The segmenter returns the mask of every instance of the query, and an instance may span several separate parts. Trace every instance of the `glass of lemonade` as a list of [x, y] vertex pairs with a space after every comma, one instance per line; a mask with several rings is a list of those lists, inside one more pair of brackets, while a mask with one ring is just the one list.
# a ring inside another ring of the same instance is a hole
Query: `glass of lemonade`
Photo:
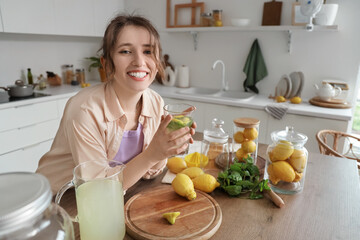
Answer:
[[74, 168], [73, 175], [73, 180], [64, 185], [59, 191], [56, 197], [55, 202], [59, 204], [61, 198], [65, 191], [71, 187], [75, 187], [77, 208], [78, 214], [74, 221], [79, 222], [80, 234], [81, 240], [96, 240], [100, 239], [115, 240], [123, 240], [126, 231], [125, 227], [124, 208], [123, 177], [123, 170], [125, 165], [119, 163], [111, 160], [97, 160], [95, 161], [88, 161], [80, 164]]
[[[195, 107], [189, 104], [181, 103], [175, 103], [171, 104], [168, 104], [164, 106], [164, 114], [167, 115], [172, 115], [172, 119], [170, 123], [168, 124], [167, 129], [170, 131], [174, 131], [187, 126], [191, 127], [194, 121], [192, 115], [195, 110]], [[188, 147], [187, 149], [184, 154], [188, 154]]]

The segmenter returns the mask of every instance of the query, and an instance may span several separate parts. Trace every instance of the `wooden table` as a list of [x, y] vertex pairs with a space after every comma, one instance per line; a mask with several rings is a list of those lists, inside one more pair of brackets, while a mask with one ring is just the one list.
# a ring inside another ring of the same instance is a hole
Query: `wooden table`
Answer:
[[[316, 239], [360, 239], [360, 191], [359, 178], [356, 161], [323, 155], [316, 153], [309, 153], [309, 157], [304, 188], [303, 192], [293, 195], [280, 195], [286, 203], [282, 209], [276, 208], [269, 199], [252, 200], [240, 198], [231, 198], [218, 188], [211, 195], [219, 204], [222, 210], [222, 223], [219, 229], [211, 239], [216, 240], [261, 239], [297, 239], [301, 240]], [[161, 180], [164, 174], [152, 180], [141, 180], [128, 190], [125, 196], [125, 202], [139, 192], [161, 185]], [[73, 217], [76, 213], [76, 206], [74, 194], [74, 190], [68, 190], [61, 201], [61, 206]], [[259, 156], [265, 157], [266, 145], [259, 144]], [[74, 223], [77, 240], [79, 236], [78, 224]], [[132, 240], [130, 236], [126, 235], [125, 240]]]

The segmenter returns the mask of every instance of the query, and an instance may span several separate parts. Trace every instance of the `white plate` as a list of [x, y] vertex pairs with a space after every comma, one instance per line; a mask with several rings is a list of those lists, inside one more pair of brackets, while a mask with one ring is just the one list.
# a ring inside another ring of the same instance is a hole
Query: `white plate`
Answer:
[[296, 96], [301, 96], [301, 93], [303, 89], [305, 82], [304, 82], [305, 80], [303, 72], [299, 71], [298, 73], [300, 77], [300, 81], [301, 80], [299, 88], [296, 94]]
[[278, 83], [275, 89], [275, 96], [283, 96], [287, 99], [290, 94], [291, 90], [291, 82], [288, 76], [284, 74]]
[[289, 99], [290, 98], [297, 96], [298, 91], [301, 86], [301, 78], [299, 72], [293, 72], [290, 74], [290, 78], [292, 86], [291, 91], [289, 95]]

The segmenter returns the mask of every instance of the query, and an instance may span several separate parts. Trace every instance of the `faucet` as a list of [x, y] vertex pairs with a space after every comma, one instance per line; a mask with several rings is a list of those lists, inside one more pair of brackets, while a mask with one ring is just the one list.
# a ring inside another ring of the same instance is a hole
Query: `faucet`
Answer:
[[221, 91], [228, 91], [228, 82], [225, 81], [225, 65], [223, 61], [221, 60], [216, 60], [213, 65], [212, 68], [212, 70], [214, 70], [217, 64], [220, 63], [221, 63], [223, 67], [222, 76], [222, 84]]

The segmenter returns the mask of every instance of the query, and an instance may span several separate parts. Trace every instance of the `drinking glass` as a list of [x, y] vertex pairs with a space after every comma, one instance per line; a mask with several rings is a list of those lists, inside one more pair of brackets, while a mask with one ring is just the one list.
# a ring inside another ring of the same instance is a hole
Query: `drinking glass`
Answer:
[[[192, 114], [195, 110], [195, 107], [189, 104], [181, 103], [175, 103], [173, 104], [168, 104], [164, 106], [164, 112], [165, 116], [167, 115], [171, 115], [172, 119], [170, 123], [168, 124], [167, 129], [170, 131], [174, 131], [182, 128], [187, 126], [191, 127], [193, 123], [193, 119]], [[187, 154], [189, 148], [187, 148], [183, 154]]]
[[59, 204], [64, 192], [71, 187], [75, 187], [76, 199], [78, 214], [73, 221], [79, 223], [80, 233], [81, 240], [97, 240], [101, 239], [114, 240], [122, 240], [125, 235], [124, 200], [123, 185], [123, 170], [126, 165], [110, 160], [96, 160], [82, 163], [75, 167], [73, 171], [73, 179], [62, 187], [56, 195], [55, 203]]

